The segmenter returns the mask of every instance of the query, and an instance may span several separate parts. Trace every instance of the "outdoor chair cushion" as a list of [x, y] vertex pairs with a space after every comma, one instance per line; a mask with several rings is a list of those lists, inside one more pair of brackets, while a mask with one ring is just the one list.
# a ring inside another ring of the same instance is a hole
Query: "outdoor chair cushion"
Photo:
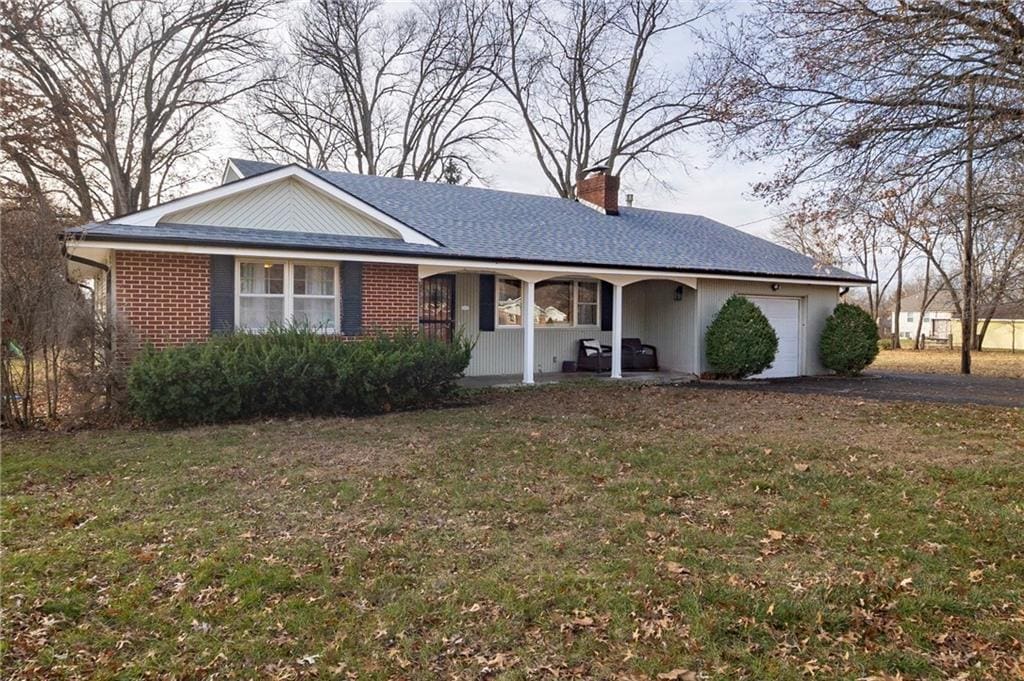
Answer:
[[609, 371], [611, 367], [611, 346], [603, 345], [594, 339], [581, 339], [578, 346], [577, 365], [577, 371], [592, 371], [596, 372], [605, 371]]

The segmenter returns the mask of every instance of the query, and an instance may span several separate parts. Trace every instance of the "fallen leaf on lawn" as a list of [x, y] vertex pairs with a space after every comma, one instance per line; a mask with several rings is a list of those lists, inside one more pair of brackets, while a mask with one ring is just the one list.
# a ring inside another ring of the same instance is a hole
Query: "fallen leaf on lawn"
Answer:
[[773, 450], [771, 449], [773, 448], [764, 448], [764, 450], [763, 450], [765, 455], [771, 455]]
[[687, 568], [680, 564], [672, 561], [667, 561], [665, 564], [666, 568], [670, 573], [675, 574], [682, 574], [687, 575], [691, 573]]
[[809, 464], [805, 463], [795, 463], [794, 468], [799, 472], [807, 472], [810, 468]]
[[589, 616], [584, 616], [573, 619], [572, 622], [575, 626], [588, 627], [593, 626], [594, 622], [593, 618]]
[[976, 569], [969, 572], [968, 578], [970, 582], [975, 583], [981, 582], [983, 578], [983, 570], [979, 569]]
[[781, 540], [785, 537], [785, 533], [782, 531], [769, 529], [767, 532], [768, 538], [773, 541]]
[[912, 583], [913, 579], [909, 577], [904, 579], [899, 583], [899, 587], [905, 589], [910, 587]]
[[658, 674], [657, 677], [659, 680], [670, 681], [697, 681], [697, 674], [692, 671], [681, 669], [674, 669], [670, 671]]

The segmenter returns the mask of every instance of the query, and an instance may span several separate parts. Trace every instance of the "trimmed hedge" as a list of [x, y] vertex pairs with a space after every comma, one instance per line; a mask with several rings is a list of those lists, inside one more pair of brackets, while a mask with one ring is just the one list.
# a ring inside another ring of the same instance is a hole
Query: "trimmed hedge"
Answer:
[[705, 338], [707, 359], [715, 373], [726, 378], [741, 378], [760, 373], [772, 365], [778, 348], [778, 338], [769, 321], [757, 305], [740, 295], [733, 295], [725, 303], [707, 330]]
[[288, 328], [257, 334], [241, 333], [215, 337], [205, 343], [158, 350], [146, 348], [131, 365], [128, 378], [129, 405], [133, 413], [145, 420], [178, 423], [210, 423], [257, 416], [369, 414], [434, 405], [450, 397], [457, 391], [457, 381], [469, 363], [472, 344], [460, 336], [449, 344], [408, 333], [346, 342], [302, 328]]
[[868, 312], [855, 305], [840, 302], [826, 321], [820, 340], [820, 354], [823, 365], [841, 375], [857, 375], [873, 361], [879, 352], [880, 340], [877, 325]]

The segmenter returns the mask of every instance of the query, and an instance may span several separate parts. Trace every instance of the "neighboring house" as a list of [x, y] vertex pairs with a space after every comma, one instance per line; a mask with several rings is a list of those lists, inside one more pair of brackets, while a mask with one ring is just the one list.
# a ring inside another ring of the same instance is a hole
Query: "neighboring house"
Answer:
[[[980, 319], [977, 324], [977, 333], [981, 333], [984, 327], [984, 335], [982, 341], [982, 350], [1003, 350], [1020, 351], [1024, 350], [1024, 304], [1018, 303], [1011, 303], [997, 306], [986, 329], [984, 319]], [[956, 318], [953, 323], [952, 330], [952, 345], [959, 347], [961, 342], [962, 334], [960, 319]], [[981, 314], [987, 315], [988, 311], [983, 309]]]
[[809, 258], [704, 217], [618, 206], [618, 179], [598, 169], [579, 181], [579, 201], [476, 188], [234, 160], [227, 162], [223, 185], [124, 216], [69, 231], [66, 247], [78, 276], [97, 279], [97, 294], [139, 340], [161, 346], [201, 341], [220, 331], [262, 329], [275, 322], [304, 321], [345, 337], [417, 327], [441, 339], [460, 329], [476, 341], [468, 375], [521, 374], [524, 383], [533, 383], [535, 372], [559, 372], [563, 361], [575, 359], [579, 339], [594, 338], [613, 347], [613, 375], [621, 375], [621, 337], [639, 337], [658, 348], [662, 369], [698, 374], [709, 369], [704, 353], [704, 331], [729, 296], [743, 293], [762, 308], [780, 336], [779, 352], [766, 377], [823, 373], [817, 352], [819, 333], [845, 288], [866, 284], [864, 279], [838, 269], [819, 267]]
[[[900, 338], [911, 341], [911, 346], [920, 321], [920, 337], [926, 341], [942, 343], [948, 343], [952, 332], [952, 321], [955, 315], [954, 309], [950, 297], [945, 292], [939, 292], [921, 315], [921, 296], [907, 296], [900, 301], [899, 332]], [[891, 314], [892, 320], [891, 328], [895, 328], [896, 313], [894, 309]]]
[[[924, 313], [921, 334], [924, 341], [945, 344], [959, 348], [962, 336], [961, 319], [948, 293], [941, 291], [932, 300]], [[984, 335], [982, 347], [986, 350], [1024, 350], [1024, 304], [1004, 304], [996, 307]], [[901, 300], [900, 337], [912, 342], [920, 313], [921, 301], [920, 296], [911, 296]], [[979, 334], [986, 324], [983, 317], [976, 322]], [[983, 306], [979, 312], [980, 316], [988, 315], [988, 310]]]

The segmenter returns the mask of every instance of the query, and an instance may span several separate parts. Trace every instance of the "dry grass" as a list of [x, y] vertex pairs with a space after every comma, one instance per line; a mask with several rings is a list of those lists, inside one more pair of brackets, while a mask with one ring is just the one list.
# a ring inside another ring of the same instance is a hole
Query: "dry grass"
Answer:
[[[959, 373], [960, 365], [960, 351], [931, 349], [927, 350], [882, 350], [870, 369], [898, 372], [952, 374]], [[986, 351], [972, 353], [972, 372], [977, 375], [997, 377], [1024, 378], [1024, 353], [1015, 353], [995, 351]]]
[[3, 523], [3, 667], [7, 678], [574, 678], [859, 679], [1017, 679], [1024, 671], [1023, 487], [1024, 415], [1020, 410], [959, 406], [884, 404], [839, 398], [584, 384], [478, 395], [474, 406], [361, 419], [292, 420], [167, 431], [101, 431], [5, 441]]

